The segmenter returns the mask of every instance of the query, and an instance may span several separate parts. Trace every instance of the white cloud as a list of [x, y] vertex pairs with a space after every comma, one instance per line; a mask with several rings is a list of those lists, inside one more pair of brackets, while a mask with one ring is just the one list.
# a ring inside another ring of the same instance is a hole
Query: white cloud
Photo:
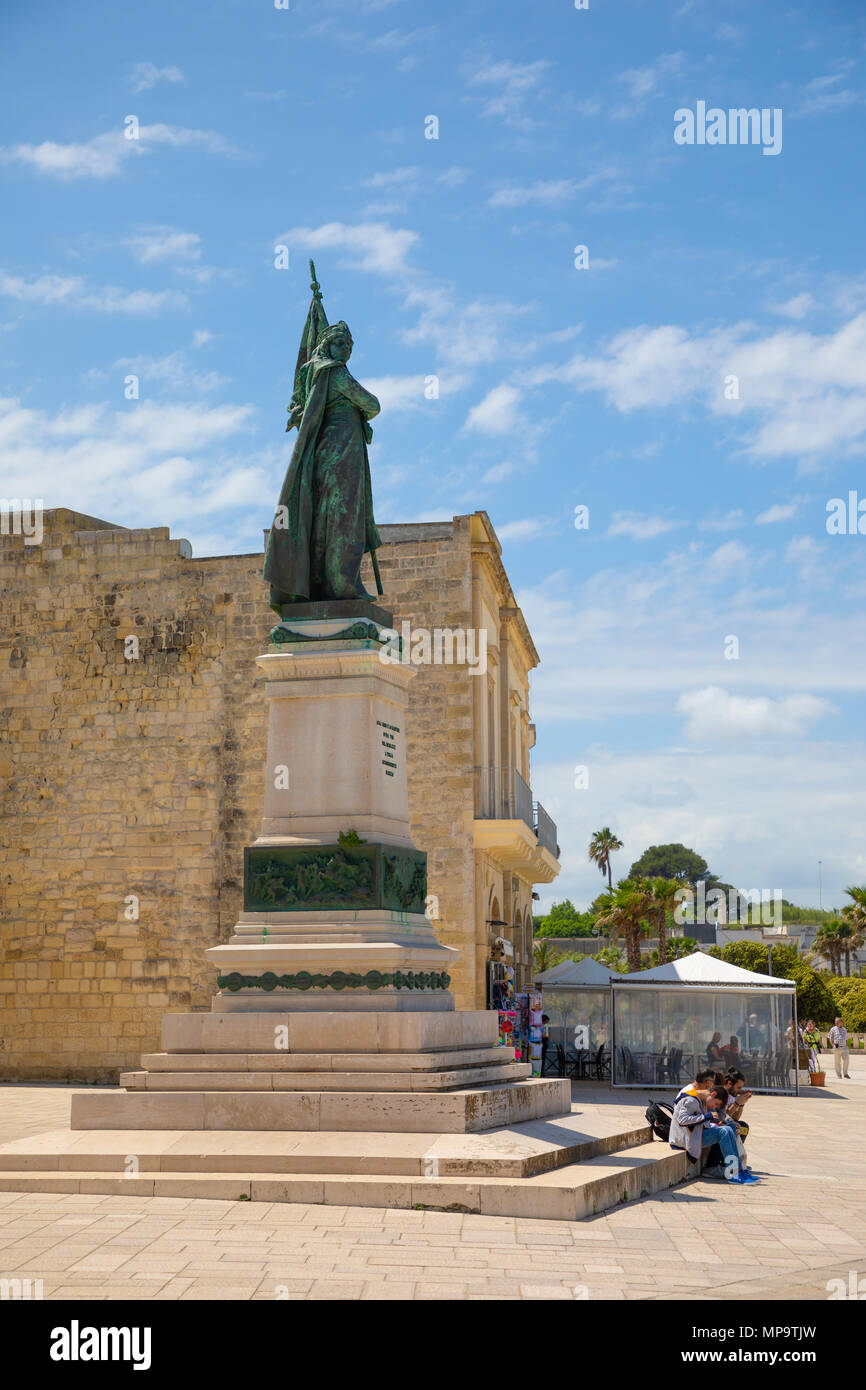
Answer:
[[[112, 370], [118, 378], [132, 373], [140, 378], [142, 396], [152, 395], [154, 384], [158, 384], [165, 392], [187, 394], [191, 392], [203, 394], [224, 388], [231, 380], [215, 371], [203, 372], [193, 366], [187, 353], [181, 349], [159, 358], [149, 357], [145, 355], [119, 359], [113, 363]], [[100, 373], [98, 379], [106, 380], [106, 373]]]
[[60, 306], [114, 314], [151, 314], [170, 309], [183, 309], [188, 301], [184, 294], [172, 290], [154, 291], [132, 290], [111, 286], [89, 288], [82, 277], [70, 276], [45, 275], [29, 281], [0, 271], [0, 293], [20, 301], [41, 304], [45, 306]]
[[685, 61], [685, 55], [682, 51], [660, 55], [654, 63], [641, 68], [628, 69], [620, 74], [618, 79], [626, 86], [629, 98], [634, 102], [639, 103], [646, 97], [656, 92], [668, 78], [681, 72]]
[[503, 382], [489, 391], [481, 402], [470, 410], [464, 428], [489, 435], [496, 436], [512, 433], [518, 426], [521, 419], [518, 408], [522, 398], [522, 392], [515, 387]]
[[154, 226], [143, 228], [124, 240], [124, 244], [130, 248], [135, 258], [143, 264], [148, 264], [171, 260], [199, 260], [201, 256], [201, 237], [195, 233], [179, 231], [167, 226]]
[[535, 539], [540, 536], [549, 533], [551, 525], [550, 520], [545, 518], [527, 519], [496, 525], [496, 534], [501, 542], [521, 542]]
[[492, 88], [492, 94], [484, 99], [481, 112], [488, 118], [500, 120], [508, 126], [529, 131], [536, 123], [526, 114], [525, 105], [528, 98], [539, 95], [543, 77], [552, 64], [544, 60], [526, 64], [518, 64], [508, 60], [498, 62], [486, 62], [470, 76], [470, 86]]
[[467, 167], [454, 165], [450, 167], [437, 176], [436, 181], [447, 187], [457, 187], [462, 185], [470, 175], [471, 171]]
[[845, 110], [866, 100], [862, 91], [843, 88], [838, 85], [846, 80], [852, 63], [848, 61], [841, 65], [841, 70], [835, 73], [820, 76], [807, 83], [804, 89], [804, 99], [796, 115], [814, 115]]
[[[766, 542], [753, 554], [727, 552], [686, 537], [672, 537], [665, 555], [600, 568], [579, 584], [573, 573], [553, 574], [516, 594], [544, 662], [533, 678], [533, 710], [540, 727], [577, 721], [590, 726], [621, 716], [664, 719], [682, 690], [730, 683], [733, 665], [725, 658], [725, 636], [738, 635], [741, 659], [734, 664], [739, 692], [752, 695], [806, 690], [821, 696], [836, 692], [866, 692], [866, 652], [851, 641], [852, 605], [858, 614], [862, 606], [862, 558], [857, 547], [833, 543], [790, 546], [783, 557]], [[815, 567], [819, 558], [825, 567], [817, 584]]]
[[793, 320], [801, 320], [814, 310], [818, 306], [812, 295], [807, 292], [803, 292], [780, 304], [773, 306], [773, 312]]
[[42, 496], [46, 508], [65, 506], [129, 526], [177, 524], [192, 538], [200, 518], [209, 518], [209, 527], [221, 526], [220, 549], [257, 548], [261, 541], [262, 509], [275, 496], [285, 465], [285, 448], [256, 453], [249, 450], [255, 409], [250, 405], [141, 401], [113, 410], [106, 402], [54, 413], [24, 407], [18, 400], [0, 400], [0, 434], [4, 455], [4, 485], [8, 479], [9, 496]]
[[228, 156], [234, 155], [238, 152], [216, 132], [161, 124], [140, 125], [137, 139], [127, 138], [122, 130], [113, 131], [94, 137], [89, 142], [62, 144], [50, 140], [37, 145], [24, 143], [11, 147], [0, 147], [0, 161], [22, 163], [45, 175], [67, 181], [82, 178], [106, 179], [118, 175], [127, 159], [147, 154], [160, 145], [178, 149], [197, 149], [203, 152]]
[[[425, 395], [432, 385], [428, 380], [429, 373], [403, 376], [396, 375], [378, 378], [365, 379], [365, 386], [379, 399], [382, 411], [391, 414], [426, 409], [436, 409], [437, 398]], [[438, 377], [439, 399], [465, 388], [468, 379], [457, 374]]]
[[492, 467], [485, 472], [481, 480], [482, 485], [494, 485], [503, 481], [514, 474], [517, 469], [517, 465], [510, 461], [505, 461]]
[[606, 534], [613, 536], [626, 536], [638, 540], [649, 540], [671, 531], [684, 524], [680, 521], [666, 520], [656, 516], [642, 516], [632, 512], [615, 512]]
[[709, 686], [681, 694], [675, 709], [686, 718], [686, 736], [693, 741], [715, 743], [745, 739], [784, 738], [802, 738], [815, 723], [833, 712], [833, 706], [827, 701], [809, 694], [793, 694], [775, 698], [743, 696], [717, 686]]
[[405, 166], [388, 171], [382, 171], [362, 181], [362, 186], [372, 188], [412, 187], [416, 185], [421, 171], [420, 166]]
[[[866, 448], [866, 315], [862, 312], [834, 332], [823, 335], [786, 327], [762, 338], [750, 324], [740, 324], [692, 334], [680, 326], [638, 327], [619, 332], [596, 357], [577, 354], [567, 364], [537, 368], [526, 374], [530, 384], [542, 385], [551, 380], [571, 382], [578, 391], [598, 391], [623, 414], [641, 408], [687, 407], [696, 400], [716, 415], [728, 417], [733, 422], [757, 418], [752, 431], [744, 436], [744, 450], [756, 458], [794, 457], [811, 464], [831, 453], [849, 453]], [[725, 381], [730, 374], [739, 378], [739, 400], [725, 399]]]
[[545, 181], [540, 180], [530, 185], [522, 185], [508, 184], [496, 190], [488, 200], [489, 206], [512, 208], [522, 206], [532, 202], [538, 202], [544, 204], [554, 204], [562, 202], [575, 195], [579, 187], [575, 180], [562, 179]]
[[336, 250], [345, 257], [344, 264], [363, 270], [387, 276], [406, 271], [406, 259], [419, 240], [418, 234], [407, 229], [395, 229], [384, 223], [372, 222], [353, 225], [334, 222], [315, 228], [298, 226], [276, 239], [299, 251], [314, 252], [324, 249]]
[[[702, 747], [642, 748], [622, 754], [584, 738], [578, 729], [567, 753], [550, 760], [533, 762], [532, 790], [557, 823], [563, 871], [547, 892], [551, 899], [571, 898], [578, 906], [587, 907], [603, 887], [600, 873], [586, 858], [591, 829], [609, 823], [625, 846], [612, 860], [615, 881], [652, 844], [681, 841], [705, 857], [712, 872], [740, 887], [781, 888], [786, 899], [808, 906], [818, 906], [817, 859], [823, 857], [824, 906], [843, 902], [845, 885], [866, 880], [862, 843], [862, 790], [866, 774], [866, 745], [859, 741], [810, 743], [809, 755], [779, 756], [788, 750], [777, 742], [765, 749], [758, 741], [713, 750]], [[573, 768], [578, 762], [589, 766], [589, 789], [575, 791]]]
[[758, 514], [755, 518], [755, 524], [761, 525], [773, 523], [793, 518], [799, 508], [799, 500], [795, 499], [787, 503], [775, 504]]
[[167, 82], [173, 84], [181, 83], [185, 80], [182, 72], [175, 66], [158, 67], [150, 62], [145, 61], [134, 64], [129, 75], [129, 80], [134, 92], [149, 90], [160, 82]]
[[703, 531], [717, 531], [721, 532], [735, 529], [743, 524], [743, 509], [733, 509], [721, 517], [705, 518], [698, 521], [698, 530]]

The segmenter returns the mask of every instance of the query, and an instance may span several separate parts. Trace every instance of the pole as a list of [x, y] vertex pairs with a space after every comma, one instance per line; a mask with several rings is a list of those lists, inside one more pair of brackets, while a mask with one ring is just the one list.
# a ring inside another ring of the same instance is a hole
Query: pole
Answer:
[[818, 860], [819, 878], [819, 910], [822, 910], [822, 861]]
[[772, 945], [767, 945], [768, 959], [768, 973], [771, 977], [773, 974], [772, 951]]

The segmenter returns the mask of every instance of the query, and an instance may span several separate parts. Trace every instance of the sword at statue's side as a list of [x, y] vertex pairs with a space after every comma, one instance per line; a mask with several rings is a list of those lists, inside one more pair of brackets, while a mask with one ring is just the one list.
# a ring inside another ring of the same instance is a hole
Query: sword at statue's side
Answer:
[[381, 581], [379, 567], [375, 549], [370, 550], [372, 565], [378, 593], [379, 597], [383, 595], [383, 589]]

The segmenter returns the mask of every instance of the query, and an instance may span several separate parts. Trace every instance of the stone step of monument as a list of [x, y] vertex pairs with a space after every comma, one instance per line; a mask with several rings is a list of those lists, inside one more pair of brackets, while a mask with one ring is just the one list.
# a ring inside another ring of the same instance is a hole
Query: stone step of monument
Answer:
[[323, 1091], [437, 1092], [523, 1080], [532, 1074], [528, 1063], [506, 1063], [498, 1066], [481, 1066], [462, 1070], [421, 1072], [399, 1071], [364, 1072], [256, 1071], [217, 1070], [175, 1071], [134, 1071], [120, 1073], [120, 1086], [128, 1090], [169, 1091], [308, 1091], [312, 1088]]
[[674, 1186], [688, 1175], [686, 1154], [657, 1143], [647, 1143], [525, 1178], [452, 1176], [409, 1177], [356, 1174], [344, 1177], [326, 1173], [195, 1173], [179, 1171], [140, 1172], [127, 1176], [92, 1170], [73, 1172], [0, 1171], [0, 1190], [195, 1198], [439, 1210], [541, 1219], [577, 1220], [594, 1215], [620, 1203]]
[[513, 1127], [468, 1134], [235, 1131], [54, 1131], [0, 1145], [0, 1171], [103, 1171], [123, 1174], [132, 1166], [141, 1172], [324, 1173], [413, 1176], [493, 1176], [524, 1177], [648, 1143], [651, 1137], [649, 1126], [604, 1106], [588, 1111], [575, 1110], [552, 1123], [542, 1119]]
[[272, 1049], [266, 1052], [243, 1051], [233, 1052], [185, 1052], [177, 1051], [142, 1054], [141, 1067], [150, 1072], [189, 1071], [243, 1071], [342, 1072], [450, 1072], [481, 1065], [502, 1066], [516, 1061], [514, 1048], [493, 1046], [485, 1048], [450, 1049], [427, 1052], [344, 1053], [340, 1052], [299, 1053]]
[[517, 1124], [545, 1116], [568, 1116], [571, 1107], [570, 1082], [566, 1079], [526, 1079], [447, 1091], [431, 1091], [225, 1090], [207, 1090], [200, 1077], [198, 1090], [141, 1089], [122, 1091], [78, 1092], [71, 1099], [70, 1127], [74, 1130], [111, 1129], [150, 1130], [334, 1130], [354, 1132], [387, 1131], [438, 1133], [467, 1133]]

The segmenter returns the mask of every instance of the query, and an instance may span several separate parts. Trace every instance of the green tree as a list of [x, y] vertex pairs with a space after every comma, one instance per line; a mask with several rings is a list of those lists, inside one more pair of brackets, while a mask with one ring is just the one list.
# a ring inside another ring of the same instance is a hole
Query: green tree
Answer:
[[594, 960], [619, 973], [625, 973], [627, 965], [626, 959], [623, 953], [618, 947], [608, 946], [593, 955]]
[[533, 928], [535, 937], [585, 937], [592, 936], [596, 913], [580, 913], [569, 899], [553, 904], [550, 911], [546, 916], [535, 919]]
[[848, 978], [832, 978], [827, 981], [827, 987], [833, 999], [833, 1017], [837, 1014], [841, 1015], [845, 1027], [851, 1032], [866, 1032], [866, 979], [855, 977]]
[[690, 886], [694, 892], [697, 882], [704, 881], [707, 891], [715, 887], [725, 887], [715, 875], [710, 873], [705, 858], [680, 843], [650, 846], [632, 865], [628, 875], [628, 879], [653, 878], [674, 879], [679, 887]]
[[650, 964], [648, 968], [687, 956], [699, 949], [699, 944], [695, 939], [684, 937], [672, 939], [667, 945], [667, 961], [663, 962], [659, 958], [659, 950], [655, 949], [651, 952], [649, 960]]
[[610, 860], [611, 854], [623, 848], [623, 844], [613, 833], [608, 826], [593, 834], [589, 847], [589, 861], [596, 863], [602, 874], [607, 874], [609, 891], [613, 890]]

